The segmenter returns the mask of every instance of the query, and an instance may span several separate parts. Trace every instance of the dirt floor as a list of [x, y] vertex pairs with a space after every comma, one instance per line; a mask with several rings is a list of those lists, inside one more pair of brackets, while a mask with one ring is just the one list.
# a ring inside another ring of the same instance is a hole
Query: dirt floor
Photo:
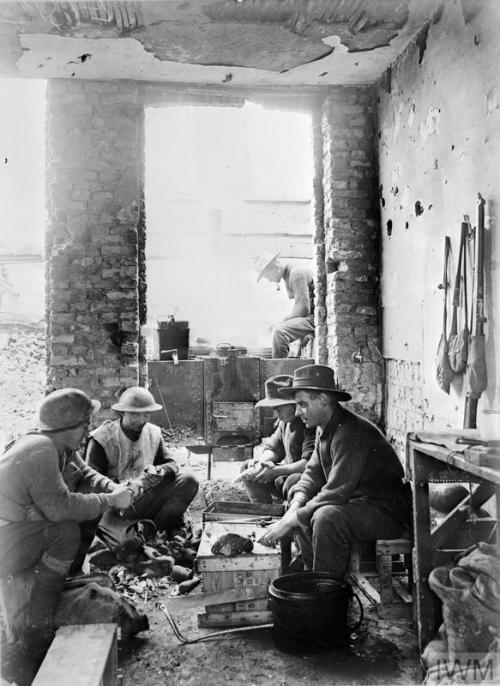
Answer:
[[[421, 681], [415, 632], [410, 620], [381, 620], [364, 600], [365, 615], [360, 628], [352, 634], [347, 645], [331, 652], [312, 655], [289, 654], [276, 649], [271, 629], [261, 629], [229, 638], [186, 645], [180, 643], [158, 606], [160, 602], [168, 606], [184, 637], [193, 638], [212, 632], [197, 627], [197, 614], [204, 611], [203, 591], [200, 586], [188, 596], [177, 596], [177, 584], [165, 578], [160, 588], [156, 585], [146, 593], [132, 593], [135, 605], [149, 617], [150, 629], [129, 640], [119, 642], [119, 666], [123, 685], [160, 686], [168, 684], [192, 686], [217, 686], [221, 684], [266, 684], [294, 686], [300, 684], [385, 684], [415, 684]], [[0, 331], [0, 412], [1, 442], [17, 436], [32, 425], [37, 405], [44, 394], [45, 362], [43, 346], [43, 330], [34, 326]], [[211, 482], [206, 480], [206, 456], [190, 455], [181, 447], [200, 438], [188, 427], [176, 427], [164, 435], [182, 469], [194, 471], [201, 483], [200, 491], [190, 511], [194, 526], [200, 523], [202, 510], [215, 500], [246, 499], [241, 485], [230, 483], [240, 467], [234, 463], [215, 463]], [[353, 607], [350, 621], [355, 622], [358, 611]]]
[[[198, 628], [196, 616], [204, 611], [203, 591], [200, 587], [187, 596], [177, 596], [175, 586], [171, 589], [160, 589], [157, 596], [144, 602], [137, 598], [137, 606], [148, 615], [151, 629], [120, 645], [119, 662], [125, 684], [140, 684], [144, 686], [158, 686], [162, 684], [180, 684], [188, 686], [217, 686], [224, 683], [261, 685], [266, 684], [293, 686], [300, 684], [348, 685], [367, 684], [415, 684], [421, 681], [416, 635], [410, 619], [382, 620], [363, 598], [364, 617], [359, 629], [352, 633], [346, 646], [328, 653], [303, 655], [289, 654], [275, 648], [272, 629], [258, 630], [228, 638], [194, 644], [182, 645], [176, 637], [167, 620], [157, 606], [161, 602], [168, 607], [184, 637], [190, 640], [216, 630]], [[244, 498], [245, 494], [227, 480], [237, 473], [238, 465], [229, 463], [214, 464], [213, 482], [204, 482], [192, 509], [193, 521], [197, 520], [200, 511], [210, 500]], [[191, 457], [190, 464], [186, 464], [180, 449], [177, 458], [183, 469], [191, 468], [202, 481], [206, 475], [206, 458], [202, 456]], [[352, 603], [349, 622], [354, 626], [359, 616], [358, 604]]]

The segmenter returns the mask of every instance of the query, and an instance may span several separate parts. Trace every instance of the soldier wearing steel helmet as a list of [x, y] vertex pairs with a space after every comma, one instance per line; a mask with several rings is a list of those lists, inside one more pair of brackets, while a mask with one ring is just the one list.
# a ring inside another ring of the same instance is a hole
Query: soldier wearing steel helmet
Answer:
[[129, 508], [134, 496], [128, 487], [118, 486], [86, 465], [76, 451], [87, 433], [91, 416], [100, 406], [99, 402], [90, 398], [83, 391], [73, 388], [66, 388], [49, 393], [41, 404], [38, 416], [38, 426], [10, 445], [0, 459], [0, 579], [34, 569], [34, 579], [27, 610], [26, 627], [20, 640], [25, 659], [21, 662], [23, 673], [15, 677], [18, 683], [30, 683], [53, 637], [53, 616], [64, 582], [79, 548], [80, 540], [79, 523], [95, 519], [111, 508]]
[[149, 519], [154, 521], [158, 529], [170, 531], [183, 524], [183, 515], [197, 493], [199, 484], [196, 478], [188, 473], [179, 473], [178, 465], [168, 454], [164, 445], [160, 428], [150, 422], [151, 414], [162, 409], [147, 389], [137, 386], [126, 389], [112, 409], [119, 413], [119, 419], [109, 420], [91, 432], [86, 454], [89, 465], [118, 484], [131, 479], [140, 479], [144, 489], [143, 495], [134, 502], [133, 509], [124, 513], [110, 512], [103, 517], [99, 525], [100, 534], [112, 549], [126, 544], [130, 520]]

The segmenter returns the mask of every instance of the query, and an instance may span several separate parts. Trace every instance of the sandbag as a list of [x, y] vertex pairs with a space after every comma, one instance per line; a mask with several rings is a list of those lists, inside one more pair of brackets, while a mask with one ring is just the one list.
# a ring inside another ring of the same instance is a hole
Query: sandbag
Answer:
[[500, 614], [493, 609], [488, 608], [472, 592], [473, 586], [455, 588], [452, 584], [449, 567], [438, 567], [432, 571], [429, 577], [429, 585], [442, 601], [443, 620], [445, 624], [448, 648], [448, 658], [451, 662], [464, 653], [486, 653], [491, 642], [491, 634], [488, 627], [498, 625], [500, 618]]

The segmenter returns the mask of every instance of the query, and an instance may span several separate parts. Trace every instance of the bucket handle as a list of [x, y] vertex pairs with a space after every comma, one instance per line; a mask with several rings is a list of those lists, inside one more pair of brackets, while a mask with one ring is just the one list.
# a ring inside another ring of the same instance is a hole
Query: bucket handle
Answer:
[[360, 614], [358, 621], [355, 623], [353, 627], [348, 627], [348, 632], [350, 633], [356, 631], [360, 626], [362, 622], [364, 617], [364, 613], [363, 606], [359, 597], [356, 593], [352, 592], [352, 596], [357, 600], [359, 608]]

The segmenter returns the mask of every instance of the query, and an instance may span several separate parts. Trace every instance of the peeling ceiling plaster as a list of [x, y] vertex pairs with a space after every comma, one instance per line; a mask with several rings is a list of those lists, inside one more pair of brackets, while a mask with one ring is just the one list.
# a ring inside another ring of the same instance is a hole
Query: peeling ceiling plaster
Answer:
[[0, 2], [0, 76], [24, 76], [40, 78], [127, 79], [180, 83], [278, 86], [322, 85], [368, 83], [377, 79], [438, 8], [439, 0], [160, 0], [145, 2], [101, 2]]

